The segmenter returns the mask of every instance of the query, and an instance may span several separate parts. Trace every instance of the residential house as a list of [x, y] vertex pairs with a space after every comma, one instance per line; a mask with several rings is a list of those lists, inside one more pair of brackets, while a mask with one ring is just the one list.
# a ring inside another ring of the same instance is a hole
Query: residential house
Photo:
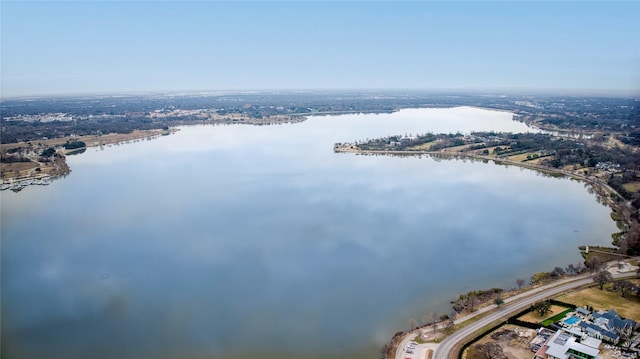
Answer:
[[622, 319], [613, 308], [608, 311], [604, 312], [598, 312], [593, 314], [594, 322], [597, 325], [611, 331], [614, 331], [623, 336], [629, 336], [634, 330], [638, 328], [638, 323], [630, 319]]
[[593, 323], [583, 321], [578, 324], [582, 329], [588, 336], [608, 342], [617, 345], [620, 339], [619, 335], [615, 332], [599, 326]]
[[532, 359], [603, 359], [599, 354], [599, 348], [590, 346], [591, 345], [600, 345], [600, 341], [590, 341], [578, 342], [576, 338], [570, 334], [562, 330], [558, 330], [547, 342], [547, 343], [538, 350]]

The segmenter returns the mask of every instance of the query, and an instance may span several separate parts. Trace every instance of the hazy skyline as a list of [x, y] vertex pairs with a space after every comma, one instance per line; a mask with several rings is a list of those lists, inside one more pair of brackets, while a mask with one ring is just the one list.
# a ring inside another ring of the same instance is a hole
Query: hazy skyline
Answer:
[[640, 2], [222, 2], [21, 2], [1, 1], [1, 97], [123, 92], [264, 89], [445, 89], [490, 90], [511, 89], [595, 91], [640, 94]]

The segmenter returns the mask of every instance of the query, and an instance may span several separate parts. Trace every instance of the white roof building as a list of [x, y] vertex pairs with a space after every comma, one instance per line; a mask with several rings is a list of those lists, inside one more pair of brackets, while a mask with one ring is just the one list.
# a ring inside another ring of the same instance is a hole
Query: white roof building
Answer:
[[599, 355], [599, 348], [590, 346], [591, 345], [595, 345], [599, 346], [601, 342], [597, 340], [593, 341], [584, 341], [581, 343], [577, 342], [575, 337], [568, 333], [562, 330], [558, 330], [548, 341], [541, 353], [537, 353], [536, 357], [552, 359], [603, 359]]

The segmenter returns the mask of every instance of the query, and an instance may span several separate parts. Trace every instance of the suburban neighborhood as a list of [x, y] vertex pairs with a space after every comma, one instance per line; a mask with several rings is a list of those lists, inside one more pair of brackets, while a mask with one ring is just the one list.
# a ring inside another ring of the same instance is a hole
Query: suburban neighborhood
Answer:
[[[566, 319], [561, 321], [562, 328], [555, 332], [545, 328], [541, 328], [537, 331], [537, 335], [531, 342], [531, 350], [535, 352], [533, 359], [566, 359], [579, 358], [594, 359], [601, 358], [599, 349], [603, 343], [616, 345], [620, 342], [620, 338], [625, 338], [628, 344], [627, 349], [636, 351], [635, 358], [640, 348], [640, 336], [633, 337], [633, 333], [638, 328], [638, 324], [635, 320], [621, 318], [614, 309], [604, 311], [592, 312], [585, 308], [577, 307], [575, 311], [567, 314]], [[624, 356], [631, 358], [632, 353]]]

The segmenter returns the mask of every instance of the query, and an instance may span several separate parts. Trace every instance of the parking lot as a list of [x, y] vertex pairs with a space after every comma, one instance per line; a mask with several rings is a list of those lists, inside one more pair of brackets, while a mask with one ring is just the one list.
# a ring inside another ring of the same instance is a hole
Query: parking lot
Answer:
[[433, 343], [418, 344], [416, 341], [411, 341], [403, 346], [402, 354], [403, 352], [403, 359], [430, 359], [437, 344]]

